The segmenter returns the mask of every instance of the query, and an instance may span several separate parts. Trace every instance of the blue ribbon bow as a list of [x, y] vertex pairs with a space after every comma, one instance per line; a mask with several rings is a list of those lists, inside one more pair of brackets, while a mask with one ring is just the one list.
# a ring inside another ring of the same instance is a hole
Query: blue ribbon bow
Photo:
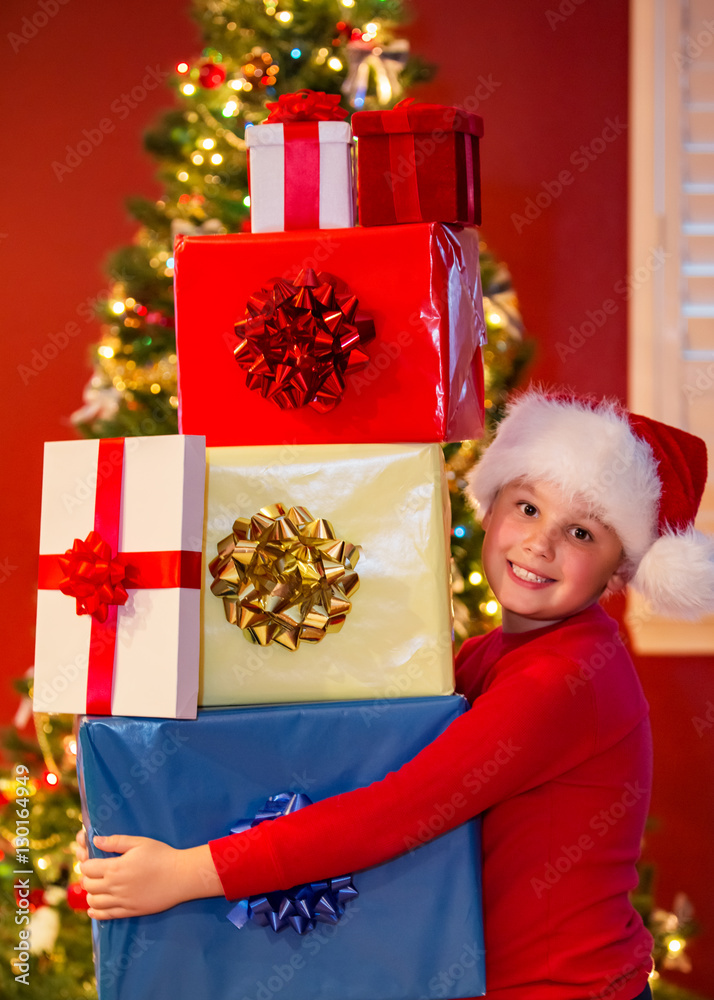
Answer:
[[[346, 903], [360, 895], [353, 884], [351, 874], [313, 883], [299, 885], [284, 891], [276, 891], [239, 900], [226, 917], [240, 930], [250, 919], [260, 926], [270, 926], [276, 933], [290, 926], [301, 935], [313, 929], [319, 923], [336, 924], [344, 913]], [[291, 813], [312, 804], [312, 800], [305, 794], [282, 792], [269, 798], [253, 819], [242, 819], [231, 829], [231, 833], [240, 833], [263, 822]]]

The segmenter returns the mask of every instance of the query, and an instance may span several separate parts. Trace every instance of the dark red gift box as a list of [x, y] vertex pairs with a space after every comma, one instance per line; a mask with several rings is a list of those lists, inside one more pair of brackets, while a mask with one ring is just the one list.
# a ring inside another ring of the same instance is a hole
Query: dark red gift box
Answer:
[[413, 104], [409, 98], [390, 110], [355, 112], [351, 119], [353, 132], [357, 139], [357, 167], [360, 223], [365, 226], [435, 221], [481, 225], [479, 140], [483, 133], [482, 117], [458, 108], [427, 104]]
[[[425, 224], [371, 229], [358, 228], [259, 234], [180, 236], [174, 246], [180, 431], [205, 435], [209, 446], [299, 443], [373, 442], [445, 442], [477, 437], [482, 433], [483, 381], [481, 345], [485, 339], [477, 229]], [[362, 347], [368, 358], [365, 367], [345, 374], [342, 399], [326, 413], [308, 406], [285, 408], [246, 385], [247, 375], [232, 353], [241, 342], [234, 325], [246, 317], [246, 303], [276, 277], [292, 282], [305, 267], [337, 277], [358, 300], [358, 314], [371, 317], [376, 335]]]

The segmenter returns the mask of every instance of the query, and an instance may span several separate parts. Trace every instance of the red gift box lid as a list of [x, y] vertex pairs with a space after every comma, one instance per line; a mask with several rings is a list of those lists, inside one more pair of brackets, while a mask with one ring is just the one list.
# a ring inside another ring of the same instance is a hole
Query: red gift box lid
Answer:
[[483, 119], [478, 115], [468, 112], [462, 108], [433, 104], [414, 104], [412, 98], [407, 98], [392, 109], [380, 111], [357, 111], [352, 116], [351, 123], [354, 136], [392, 134], [402, 132], [428, 132], [439, 130], [469, 133], [478, 137], [483, 136]]

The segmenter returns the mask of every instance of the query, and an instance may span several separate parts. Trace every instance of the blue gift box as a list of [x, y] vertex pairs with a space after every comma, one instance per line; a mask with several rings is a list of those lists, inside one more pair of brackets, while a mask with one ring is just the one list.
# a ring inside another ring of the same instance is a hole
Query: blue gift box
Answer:
[[[226, 917], [233, 905], [222, 898], [192, 901], [156, 915], [94, 923], [95, 959], [100, 1000], [140, 1000], [157, 997], [227, 1000], [369, 1000], [420, 1000], [479, 996], [485, 992], [478, 823], [472, 821], [387, 864], [353, 873], [358, 893], [336, 925], [318, 925], [302, 937], [289, 928], [279, 933], [251, 922], [238, 931]], [[255, 815], [270, 796], [286, 790], [307, 793], [313, 801], [368, 784], [402, 765], [441, 733], [468, 705], [459, 695], [428, 698], [202, 710], [195, 721], [94, 716], [82, 720], [79, 732], [79, 769], [87, 835], [121, 833], [159, 838], [181, 849], [226, 835], [238, 819]]]

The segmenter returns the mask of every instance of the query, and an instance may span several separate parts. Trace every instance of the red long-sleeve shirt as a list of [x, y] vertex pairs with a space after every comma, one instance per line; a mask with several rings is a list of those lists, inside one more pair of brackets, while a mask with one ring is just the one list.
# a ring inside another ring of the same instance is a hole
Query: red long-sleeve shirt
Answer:
[[318, 802], [313, 807], [211, 843], [212, 856], [229, 900], [380, 864], [482, 812], [483, 816], [483, 900], [485, 925], [487, 996], [496, 1000], [573, 1000], [596, 997], [630, 1000], [644, 989], [650, 969], [651, 938], [627, 897], [637, 881], [635, 867], [649, 802], [651, 779], [651, 741], [647, 704], [629, 655], [617, 638], [617, 625], [597, 604], [559, 624], [518, 635], [496, 631], [465, 643], [457, 659], [457, 687], [473, 706], [409, 763], [369, 786]]

